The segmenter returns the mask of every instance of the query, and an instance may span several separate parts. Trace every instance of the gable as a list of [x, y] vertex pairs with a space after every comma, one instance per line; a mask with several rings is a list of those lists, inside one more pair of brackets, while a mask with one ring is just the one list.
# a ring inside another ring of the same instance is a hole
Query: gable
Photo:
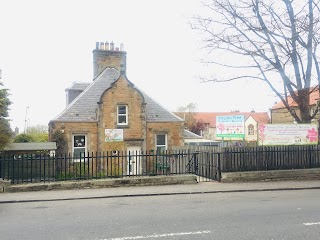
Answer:
[[[139, 94], [138, 98], [141, 98], [141, 103], [145, 103], [144, 97], [142, 93], [129, 81], [125, 75], [120, 75], [118, 79], [111, 83], [109, 88], [105, 90], [101, 96], [100, 101], [101, 102], [107, 102], [105, 103], [112, 102], [118, 102], [131, 100], [136, 97], [134, 96]], [[113, 94], [116, 93], [116, 95]]]
[[245, 121], [245, 125], [247, 126], [251, 124], [255, 126], [257, 123], [257, 121], [251, 116], [249, 116]]
[[[106, 68], [88, 87], [65, 108], [66, 109], [51, 121], [87, 122], [97, 122], [97, 113], [98, 105], [104, 92], [112, 86], [120, 76], [118, 71], [113, 68]], [[136, 87], [129, 81], [136, 90], [140, 92], [145, 100], [146, 108], [146, 122], [179, 122], [183, 121], [182, 119], [167, 110], [150, 97], [145, 93]]]

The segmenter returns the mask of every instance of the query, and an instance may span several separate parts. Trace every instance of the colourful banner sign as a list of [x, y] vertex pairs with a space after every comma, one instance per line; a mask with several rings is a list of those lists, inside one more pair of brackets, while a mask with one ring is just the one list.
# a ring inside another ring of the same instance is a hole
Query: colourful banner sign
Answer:
[[123, 129], [105, 129], [105, 142], [124, 141], [123, 140]]
[[271, 145], [269, 146], [276, 145], [318, 145], [318, 128], [317, 124], [262, 124], [258, 126], [259, 140], [259, 145], [266, 145], [264, 146]]
[[241, 139], [245, 138], [244, 116], [245, 115], [231, 115], [229, 116], [217, 116], [216, 119], [216, 137], [228, 138], [233, 139]]

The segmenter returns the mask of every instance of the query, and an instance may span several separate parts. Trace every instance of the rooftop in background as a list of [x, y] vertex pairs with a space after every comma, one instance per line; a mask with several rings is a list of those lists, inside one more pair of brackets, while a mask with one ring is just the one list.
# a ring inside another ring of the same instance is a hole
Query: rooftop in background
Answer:
[[262, 123], [267, 124], [265, 123], [270, 123], [270, 118], [267, 112], [257, 112], [251, 111], [253, 112], [197, 112], [193, 113], [194, 118], [198, 121], [202, 120], [205, 123], [209, 124], [210, 127], [215, 127], [216, 125], [216, 117], [219, 116], [227, 116], [240, 115], [244, 115], [245, 119], [246, 120], [250, 115], [257, 123], [261, 124]]
[[203, 138], [203, 137], [196, 134], [186, 129], [184, 131], [185, 144], [189, 145], [206, 146], [219, 146], [220, 141], [215, 141]]
[[[320, 98], [319, 87], [317, 86], [310, 88], [310, 99], [309, 106], [316, 105]], [[282, 101], [278, 101], [272, 108], [273, 109], [280, 109], [285, 108], [285, 107]], [[296, 102], [293, 100], [291, 96], [288, 96], [288, 100], [289, 106], [293, 107], [297, 107], [298, 106]]]
[[203, 137], [186, 129], [184, 131], [184, 138], [187, 139], [203, 139]]

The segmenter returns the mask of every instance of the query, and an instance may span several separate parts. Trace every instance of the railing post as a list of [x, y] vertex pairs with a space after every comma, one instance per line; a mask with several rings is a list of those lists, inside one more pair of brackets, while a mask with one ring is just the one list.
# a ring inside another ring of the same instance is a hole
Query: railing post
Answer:
[[197, 175], [198, 173], [198, 161], [197, 154], [199, 153], [195, 152], [193, 155], [194, 159], [194, 174]]
[[308, 146], [309, 156], [309, 168], [310, 168], [314, 167], [312, 165], [312, 147], [310, 146]]
[[221, 153], [219, 153], [221, 152], [217, 153], [218, 154], [217, 167], [217, 178], [219, 179], [217, 179], [220, 183], [221, 181], [221, 157], [220, 159]]
[[128, 154], [128, 164], [127, 169], [128, 167], [127, 172], [130, 178], [131, 174], [131, 151], [129, 151]]
[[6, 154], [1, 153], [0, 162], [0, 179], [4, 180], [4, 160], [5, 162], [4, 155]]
[[[12, 165], [11, 163], [12, 167], [12, 178], [11, 176], [12, 180], [13, 185], [15, 182], [15, 178], [14, 173], [15, 173], [14, 169], [15, 171], [14, 166], [14, 155], [12, 155]], [[22, 154], [22, 158], [23, 160], [23, 156]]]

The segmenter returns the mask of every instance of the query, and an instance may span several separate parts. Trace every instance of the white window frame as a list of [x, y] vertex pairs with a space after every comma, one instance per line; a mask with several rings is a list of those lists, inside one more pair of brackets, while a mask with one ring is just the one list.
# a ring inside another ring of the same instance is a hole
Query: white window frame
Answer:
[[255, 128], [253, 124], [249, 124], [248, 127], [248, 135], [254, 135], [255, 129]]
[[[155, 148], [158, 152], [158, 147], [164, 147], [165, 149], [163, 150], [167, 150], [167, 134], [156, 134], [155, 137]], [[157, 140], [157, 136], [161, 136], [159, 135], [164, 135], [165, 137], [165, 144], [163, 145], [158, 144]]]
[[[128, 125], [128, 105], [123, 104], [119, 104], [118, 106], [117, 104], [117, 125], [121, 125], [124, 126]], [[120, 123], [119, 121], [119, 117], [121, 116], [125, 116], [126, 120], [126, 122], [124, 123]], [[125, 114], [119, 113], [119, 107], [125, 107], [126, 112]]]
[[[72, 150], [73, 156], [74, 156], [76, 161], [84, 158], [81, 157], [85, 157], [83, 156], [80, 157], [82, 158], [78, 158], [75, 154], [75, 149], [84, 149], [84, 155], [87, 151], [87, 135], [85, 134], [73, 134], [72, 137]], [[83, 136], [84, 138], [84, 147], [78, 146], [80, 147], [75, 147], [75, 137], [80, 137], [78, 136]]]

